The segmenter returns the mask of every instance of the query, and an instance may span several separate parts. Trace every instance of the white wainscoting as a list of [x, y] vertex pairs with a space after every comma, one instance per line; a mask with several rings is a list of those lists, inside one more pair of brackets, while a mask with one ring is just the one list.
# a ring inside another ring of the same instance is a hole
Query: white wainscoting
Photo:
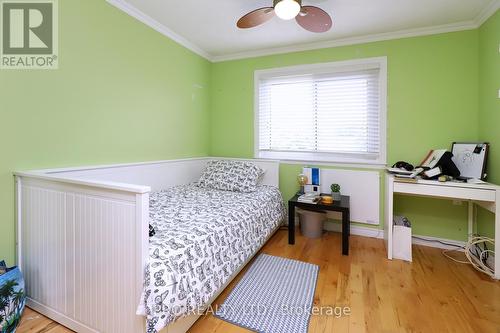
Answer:
[[[25, 277], [29, 305], [36, 310], [50, 309], [53, 318], [78, 332], [142, 332], [144, 323], [142, 318], [134, 315], [141, 290], [142, 276], [136, 268], [143, 267], [143, 262], [140, 235], [141, 231], [136, 218], [137, 198], [135, 194], [105, 192], [97, 194], [94, 190], [76, 185], [56, 184], [41, 180], [25, 179], [19, 184], [23, 202], [21, 212], [22, 220], [21, 233], [22, 241], [20, 249], [21, 259], [20, 265]], [[120, 256], [115, 252], [119, 248]]]

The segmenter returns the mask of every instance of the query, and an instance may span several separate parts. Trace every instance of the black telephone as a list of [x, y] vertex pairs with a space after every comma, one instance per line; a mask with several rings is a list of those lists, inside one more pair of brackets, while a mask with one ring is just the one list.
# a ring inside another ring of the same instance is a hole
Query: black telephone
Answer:
[[398, 161], [391, 167], [395, 168], [404, 169], [408, 171], [412, 171], [414, 170], [414, 166], [411, 164], [404, 161]]

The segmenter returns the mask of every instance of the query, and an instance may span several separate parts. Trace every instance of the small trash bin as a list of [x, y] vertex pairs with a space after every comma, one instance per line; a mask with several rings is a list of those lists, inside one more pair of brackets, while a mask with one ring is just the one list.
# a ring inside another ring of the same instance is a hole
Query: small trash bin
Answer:
[[399, 259], [412, 262], [412, 234], [411, 223], [406, 217], [400, 216], [394, 216], [393, 221], [393, 258]]
[[318, 238], [322, 236], [323, 232], [323, 225], [326, 218], [326, 212], [310, 211], [302, 209], [297, 209], [297, 213], [298, 213], [301, 232], [305, 237], [310, 238]]

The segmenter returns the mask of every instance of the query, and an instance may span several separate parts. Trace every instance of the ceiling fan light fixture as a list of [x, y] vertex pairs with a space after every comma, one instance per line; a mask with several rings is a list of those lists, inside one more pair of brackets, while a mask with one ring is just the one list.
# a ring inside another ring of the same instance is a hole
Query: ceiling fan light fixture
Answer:
[[300, 0], [274, 0], [274, 10], [276, 15], [281, 19], [286, 20], [290, 20], [294, 18], [299, 14], [301, 9], [301, 5]]
[[242, 16], [237, 22], [237, 27], [241, 29], [253, 28], [262, 24], [272, 19], [275, 15], [284, 20], [290, 20], [295, 18], [296, 23], [309, 32], [318, 33], [323, 33], [329, 31], [333, 25], [333, 22], [331, 16], [321, 8], [314, 6], [302, 6], [302, 0], [273, 0], [273, 7], [264, 7], [256, 9]]

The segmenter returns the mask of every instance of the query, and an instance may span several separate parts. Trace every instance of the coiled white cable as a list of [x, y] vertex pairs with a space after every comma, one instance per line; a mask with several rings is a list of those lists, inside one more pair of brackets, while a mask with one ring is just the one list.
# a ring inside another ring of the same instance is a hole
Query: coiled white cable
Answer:
[[[449, 259], [458, 263], [465, 264], [470, 264], [477, 270], [484, 273], [493, 278], [494, 276], [494, 267], [490, 267], [485, 264], [486, 259], [485, 256], [495, 256], [495, 251], [488, 249], [487, 243], [493, 248], [495, 243], [494, 239], [487, 237], [475, 235], [469, 235], [470, 239], [465, 246], [460, 246], [436, 240], [413, 236], [413, 238], [421, 239], [427, 241], [437, 242], [452, 247], [456, 247], [451, 249], [443, 250], [442, 254]], [[449, 255], [450, 252], [456, 252], [463, 253], [468, 260], [460, 260]]]
[[[469, 261], [475, 269], [488, 275], [493, 278], [495, 269], [488, 266], [483, 262], [485, 261], [484, 256], [487, 255], [491, 255], [495, 256], [495, 252], [493, 250], [485, 249], [481, 249], [480, 244], [487, 244], [491, 245], [491, 248], [494, 248], [495, 241], [488, 237], [479, 236], [475, 236], [470, 239], [466, 244], [464, 249], [465, 255]], [[473, 251], [478, 248], [482, 250], [477, 257]], [[483, 248], [487, 248], [484, 245]]]

